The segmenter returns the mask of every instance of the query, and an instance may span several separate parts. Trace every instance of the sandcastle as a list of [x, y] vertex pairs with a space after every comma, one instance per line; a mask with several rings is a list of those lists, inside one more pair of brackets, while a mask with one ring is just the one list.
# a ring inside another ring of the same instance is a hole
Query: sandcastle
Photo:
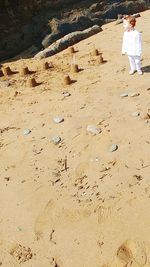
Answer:
[[98, 49], [94, 49], [92, 52], [93, 57], [94, 56], [98, 56], [99, 54], [99, 53]]
[[24, 75], [30, 74], [30, 72], [28, 68], [29, 67], [23, 67], [22, 69], [21, 67], [20, 74], [22, 76], [26, 76]]
[[102, 53], [100, 53], [96, 60], [96, 62], [98, 65], [104, 63], [104, 59], [103, 58]]
[[64, 78], [64, 85], [69, 85], [73, 82], [72, 81], [69, 75], [65, 75]]
[[13, 73], [9, 66], [3, 68], [3, 72], [4, 76], [9, 76], [13, 74]]
[[71, 64], [71, 72], [76, 73], [80, 72], [79, 71], [79, 69], [78, 64]]
[[38, 85], [38, 84], [35, 79], [36, 78], [32, 78], [28, 80], [28, 86], [30, 87], [34, 87]]
[[42, 69], [45, 70], [49, 69], [50, 67], [48, 62], [44, 62], [42, 66]]
[[68, 51], [72, 54], [76, 53], [75, 52], [75, 50], [73, 46], [72, 46], [68, 48]]
[[4, 75], [2, 70], [0, 70], [0, 77], [3, 77]]

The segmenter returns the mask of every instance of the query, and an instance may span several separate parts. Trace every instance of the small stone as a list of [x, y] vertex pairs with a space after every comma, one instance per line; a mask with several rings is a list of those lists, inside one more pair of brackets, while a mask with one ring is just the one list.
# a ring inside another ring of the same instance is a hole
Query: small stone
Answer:
[[31, 133], [31, 130], [30, 129], [26, 129], [23, 131], [23, 135], [27, 135]]
[[56, 116], [56, 117], [53, 118], [53, 121], [58, 124], [64, 121], [64, 118]]
[[138, 112], [133, 112], [132, 115], [134, 117], [136, 117], [140, 116], [140, 112], [136, 111]]
[[66, 97], [68, 97], [72, 95], [68, 92], [63, 92], [63, 96]]
[[121, 98], [128, 97], [128, 93], [122, 93], [120, 96]]
[[60, 143], [61, 141], [61, 137], [57, 136], [53, 136], [52, 139], [53, 143], [56, 145]]
[[101, 133], [101, 129], [96, 127], [97, 126], [92, 125], [88, 125], [87, 127], [87, 131], [91, 133], [96, 135], [97, 134]]
[[113, 152], [117, 150], [118, 149], [118, 145], [114, 144], [110, 147], [110, 152]]
[[129, 96], [131, 97], [135, 97], [141, 95], [137, 92], [132, 92], [134, 93], [130, 93]]

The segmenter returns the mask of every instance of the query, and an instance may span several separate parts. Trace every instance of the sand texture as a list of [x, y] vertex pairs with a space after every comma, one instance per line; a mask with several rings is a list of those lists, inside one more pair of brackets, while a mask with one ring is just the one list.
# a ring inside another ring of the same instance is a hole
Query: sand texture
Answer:
[[[10, 76], [0, 77], [0, 244], [0, 265], [7, 267], [79, 267], [150, 267], [150, 216], [149, 212], [150, 198], [150, 72], [150, 37], [149, 33], [150, 11], [145, 11], [137, 21], [137, 29], [142, 32], [143, 47], [142, 62], [144, 74], [140, 76], [136, 73], [130, 77], [127, 57], [121, 55], [121, 47], [123, 31], [122, 24], [118, 25], [114, 22], [103, 26], [103, 31], [75, 45], [76, 53], [72, 54], [68, 48], [55, 56], [41, 60], [32, 59], [19, 59], [15, 61], [5, 63], [3, 67], [9, 66], [12, 72]], [[105, 62], [101, 63], [101, 58], [92, 52], [96, 47], [101, 53]], [[77, 64], [79, 71], [75, 71], [71, 64]], [[70, 77], [70, 84], [66, 84], [66, 74]], [[48, 62], [49, 68], [45, 67], [44, 62]]]

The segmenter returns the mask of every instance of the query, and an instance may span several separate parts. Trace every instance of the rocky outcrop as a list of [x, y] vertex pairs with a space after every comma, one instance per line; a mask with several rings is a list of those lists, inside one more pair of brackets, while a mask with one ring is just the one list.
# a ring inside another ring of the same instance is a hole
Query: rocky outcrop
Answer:
[[101, 31], [101, 28], [97, 25], [94, 26], [83, 31], [77, 31], [69, 34], [58, 40], [53, 44], [49, 47], [45, 49], [37, 54], [36, 54], [35, 58], [40, 59], [48, 57], [53, 55], [59, 52], [76, 43], [97, 33]]
[[97, 1], [93, 0], [82, 0], [74, 2], [73, 0], [12, 0], [2, 0], [0, 3], [0, 60], [3, 60], [12, 57], [33, 45], [40, 49], [48, 46], [60, 38], [71, 32], [84, 30], [85, 29], [91, 27], [96, 24], [100, 26], [111, 19], [117, 18], [117, 13], [134, 13], [146, 10], [149, 6], [149, 1], [145, 0], [132, 1], [112, 0], [101, 0]]

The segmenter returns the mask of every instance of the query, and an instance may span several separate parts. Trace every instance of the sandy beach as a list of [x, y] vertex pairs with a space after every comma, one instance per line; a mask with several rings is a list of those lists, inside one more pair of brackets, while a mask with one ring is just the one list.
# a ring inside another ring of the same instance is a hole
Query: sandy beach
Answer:
[[[72, 55], [68, 49], [52, 57], [40, 60], [32, 59], [20, 59], [5, 63], [4, 66], [9, 66], [16, 74], [6, 77], [0, 77], [0, 206], [0, 265], [7, 267], [75, 267], [135, 267], [150, 266], [150, 217], [149, 213], [150, 197], [150, 93], [150, 55], [149, 51], [150, 41], [149, 31], [150, 11], [141, 12], [141, 17], [137, 19], [137, 28], [142, 34], [143, 47], [142, 62], [144, 75], [129, 75], [129, 66], [127, 56], [121, 56], [121, 49], [123, 30], [122, 24], [118, 25], [114, 22], [103, 26], [103, 31], [75, 45], [76, 53]], [[105, 63], [100, 64], [96, 61], [98, 57], [91, 54], [96, 47], [102, 53]], [[24, 76], [20, 76], [20, 68], [27, 66], [34, 73]], [[81, 72], [75, 73], [70, 72], [70, 65], [74, 62], [81, 68]], [[30, 78], [34, 78], [40, 85], [31, 88], [27, 85]], [[74, 82], [70, 85], [64, 85], [64, 75], [69, 75]], [[43, 71], [43, 62], [48, 62], [52, 67]], [[53, 120], [56, 116], [64, 119], [59, 124]], [[60, 137], [58, 144], [54, 144], [54, 137]], [[91, 126], [96, 131], [96, 135], [88, 130]]]

